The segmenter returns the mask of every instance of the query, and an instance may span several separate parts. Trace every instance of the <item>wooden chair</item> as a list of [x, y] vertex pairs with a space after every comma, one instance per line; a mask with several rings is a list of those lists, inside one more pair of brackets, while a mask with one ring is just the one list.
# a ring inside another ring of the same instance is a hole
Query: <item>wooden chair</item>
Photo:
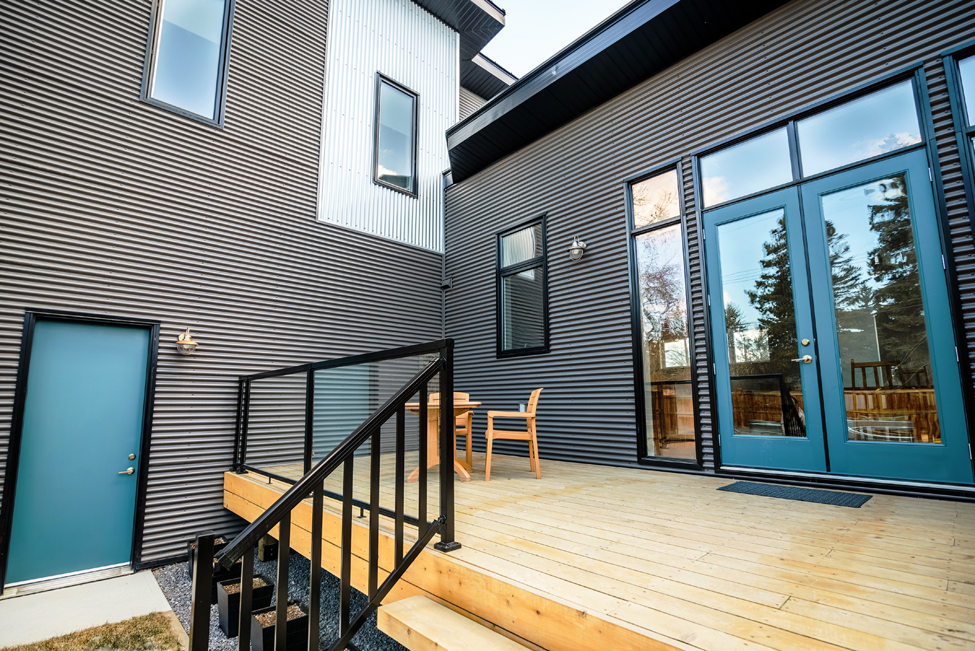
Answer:
[[892, 368], [899, 367], [900, 361], [889, 361], [867, 362], [858, 363], [851, 359], [852, 389], [862, 388], [857, 386], [857, 370], [860, 371], [861, 379], [864, 389], [869, 388], [867, 378], [867, 369], [872, 369], [875, 384], [873, 388], [877, 390], [894, 387], [893, 383]]
[[[487, 440], [487, 446], [485, 476], [485, 481], [489, 481], [492, 453], [492, 446], [494, 439], [529, 441], [529, 453], [531, 469], [536, 474], [536, 478], [540, 480], [540, 472], [536, 431], [536, 409], [540, 393], [544, 389], [540, 388], [533, 391], [530, 398], [525, 412], [514, 412], [492, 411], [487, 412], [488, 425], [485, 433]], [[526, 431], [508, 431], [494, 429], [492, 420], [496, 418], [526, 418]]]
[[[466, 459], [468, 470], [473, 470], [472, 437], [473, 409], [455, 418], [455, 425], [454, 448], [454, 457], [457, 458], [457, 444], [456, 439], [457, 435], [466, 436]], [[471, 399], [469, 393], [454, 392], [454, 400], [467, 402]], [[439, 403], [440, 393], [432, 393], [429, 398], [430, 402]]]

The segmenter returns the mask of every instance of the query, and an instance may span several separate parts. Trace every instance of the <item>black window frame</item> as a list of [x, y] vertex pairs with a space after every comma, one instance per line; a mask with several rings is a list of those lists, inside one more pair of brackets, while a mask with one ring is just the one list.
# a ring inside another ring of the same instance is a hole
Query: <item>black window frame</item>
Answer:
[[221, 42], [221, 59], [218, 65], [217, 94], [217, 103], [214, 117], [212, 118], [198, 114], [180, 107], [154, 98], [150, 96], [150, 84], [156, 59], [156, 45], [162, 22], [162, 10], [166, 0], [153, 0], [151, 8], [140, 93], [140, 101], [202, 123], [222, 129], [224, 128], [233, 24], [236, 0], [228, 0], [224, 15]]
[[[496, 354], [498, 359], [544, 354], [550, 353], [549, 290], [549, 277], [547, 261], [547, 212], [496, 233]], [[543, 332], [544, 345], [529, 348], [503, 349], [504, 338], [502, 287], [503, 278], [525, 271], [538, 268], [542, 269]], [[542, 251], [541, 255], [517, 264], [502, 267], [502, 241], [503, 237], [536, 225], [541, 224], [541, 239]]]
[[[975, 56], [975, 42], [971, 42], [944, 52], [942, 56], [956, 141], [961, 164], [962, 177], [971, 227], [975, 230], [975, 168], [975, 146], [972, 141], [975, 136], [975, 123], [968, 123], [967, 99], [962, 84], [959, 65], [961, 61]], [[974, 93], [971, 102], [975, 103], [975, 89], [969, 89]]]
[[[932, 109], [924, 63], [919, 61], [880, 76], [721, 140], [694, 150], [689, 154], [693, 186], [693, 218], [703, 264], [698, 272], [702, 282], [705, 308], [704, 337], [706, 342], [707, 362], [703, 377], [707, 377], [709, 401], [712, 410], [717, 403], [715, 388], [716, 369], [712, 346], [712, 327], [709, 305], [710, 297], [704, 251], [707, 245], [703, 231], [703, 213], [862, 166], [869, 163], [898, 156], [910, 151], [923, 150], [927, 152], [938, 225], [948, 282], [948, 289], [955, 346], [960, 359], [967, 358], [968, 352], [953, 248], [949, 236], [951, 229], [947, 214], [945, 189], [941, 176], [941, 165], [936, 142]], [[796, 135], [795, 122], [839, 106], [907, 80], [912, 83], [922, 142], [814, 174], [804, 175], [799, 165], [799, 145]], [[776, 129], [786, 125], [789, 131], [790, 156], [793, 166], [793, 181], [707, 207], [703, 207], [703, 188], [700, 159], [710, 154]], [[969, 442], [975, 447], [975, 425], [970, 417], [975, 411], [975, 387], [970, 375], [959, 368], [962, 389], [969, 418]], [[951, 66], [945, 65], [949, 97], [956, 121], [961, 114], [956, 110], [960, 86], [956, 66], [952, 76]], [[711, 427], [714, 467], [720, 470], [723, 465], [720, 435], [716, 419]], [[970, 54], [975, 54], [975, 40], [942, 53], [943, 61], [948, 57], [966, 58]], [[966, 180], [966, 194], [973, 176], [972, 165], [963, 162], [962, 172]], [[968, 193], [969, 216], [975, 229], [975, 197]], [[964, 158], [965, 147], [960, 147], [960, 155]], [[968, 162], [975, 164], [975, 155]]]
[[[926, 127], [926, 82], [921, 65], [912, 65], [875, 79], [849, 90], [776, 118], [768, 122], [691, 152], [690, 157], [694, 184], [696, 212], [703, 213], [797, 185], [859, 167], [867, 163], [897, 156], [909, 151], [920, 149], [930, 150], [932, 137]], [[802, 170], [800, 145], [797, 135], [797, 122], [854, 101], [860, 98], [907, 81], [911, 83], [921, 140], [920, 142], [808, 175]], [[771, 187], [707, 206], [703, 202], [703, 175], [701, 169], [701, 159], [734, 146], [783, 128], [787, 131], [793, 179]]]
[[[373, 183], [382, 187], [404, 194], [413, 198], [418, 198], [417, 181], [417, 156], [419, 131], [418, 127], [419, 117], [419, 93], [381, 73], [376, 71], [373, 120], [374, 126], [372, 177]], [[381, 108], [380, 104], [382, 83], [384, 83], [410, 96], [413, 103], [412, 120], [411, 159], [412, 167], [411, 186], [409, 190], [387, 182], [380, 179], [378, 171], [379, 163], [380, 117]]]
[[[627, 235], [627, 254], [631, 320], [634, 394], [636, 410], [637, 462], [641, 465], [699, 470], [703, 468], [703, 453], [698, 394], [698, 374], [692, 317], [691, 269], [689, 263], [688, 238], [688, 217], [686, 207], [684, 183], [684, 169], [680, 159], [675, 159], [623, 179], [623, 185]], [[649, 455], [647, 446], [646, 413], [647, 407], [643, 379], [642, 321], [635, 240], [639, 235], [680, 225], [683, 261], [686, 321], [688, 329], [688, 361], [690, 369], [689, 383], [694, 397], [692, 401], [695, 436], [695, 457], [691, 459]], [[632, 189], [635, 184], [675, 170], [677, 178], [679, 215], [636, 228]]]

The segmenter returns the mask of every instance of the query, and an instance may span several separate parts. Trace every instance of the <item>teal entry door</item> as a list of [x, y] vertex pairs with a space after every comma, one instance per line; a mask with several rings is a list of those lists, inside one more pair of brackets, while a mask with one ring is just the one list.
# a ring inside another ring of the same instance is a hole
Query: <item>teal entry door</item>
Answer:
[[972, 484], [966, 420], [940, 240], [925, 152], [917, 150], [704, 213], [718, 417], [724, 465], [819, 472], [889, 479]]
[[150, 332], [148, 328], [99, 325], [80, 322], [37, 319], [30, 350], [19, 459], [5, 579], [6, 586], [83, 571], [127, 564], [131, 562], [140, 450], [145, 403]]
[[817, 365], [803, 362], [804, 355], [812, 362], [817, 355], [798, 189], [790, 188], [705, 213], [708, 276], [721, 451], [724, 465], [811, 471], [827, 471]]

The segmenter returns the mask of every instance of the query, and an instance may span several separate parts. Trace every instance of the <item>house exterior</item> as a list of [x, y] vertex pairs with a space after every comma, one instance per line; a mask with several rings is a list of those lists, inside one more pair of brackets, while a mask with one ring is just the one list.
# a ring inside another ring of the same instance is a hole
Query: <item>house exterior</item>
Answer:
[[[542, 458], [791, 481], [972, 497], [972, 343], [975, 338], [973, 264], [970, 119], [963, 106], [975, 8], [968, 2], [825, 2], [807, 0], [784, 3], [631, 3], [447, 132], [453, 183], [446, 191], [447, 333], [457, 341], [456, 384], [490, 404], [511, 409], [538, 386], [546, 387], [539, 405], [538, 436]], [[573, 261], [567, 251], [577, 237], [587, 244], [582, 260]], [[536, 253], [516, 253], [526, 240]]]
[[[492, 408], [513, 409], [539, 386], [538, 433], [541, 458], [796, 482], [971, 499], [975, 314], [972, 123], [965, 103], [975, 12], [970, 2], [633, 2], [519, 81], [479, 51], [504, 25], [504, 12], [485, 0], [334, 0], [329, 3], [136, 0], [123, 5], [54, 8], [34, 3], [3, 6], [5, 190], [0, 245], [0, 473], [0, 565], [6, 587], [89, 570], [152, 566], [183, 556], [186, 542], [203, 529], [233, 534], [242, 521], [222, 507], [223, 475], [234, 457], [238, 376], [449, 336], [456, 341], [454, 386]], [[109, 530], [112, 554], [85, 556], [60, 569], [24, 563], [24, 557], [57, 556], [66, 521], [72, 539], [99, 540], [86, 526], [106, 510], [121, 513]], [[107, 403], [131, 437], [109, 442], [106, 421], [86, 417]], [[75, 519], [49, 516], [52, 496], [72, 495]], [[199, 349], [183, 356], [175, 344], [186, 328]], [[185, 83], [187, 69], [209, 74], [197, 85]]]
[[[60, 6], [43, 3], [5, 3], [2, 8], [4, 169], [0, 365], [1, 554], [9, 584], [117, 565], [143, 567], [184, 555], [186, 542], [200, 530], [236, 531], [241, 521], [222, 506], [222, 472], [232, 461], [238, 378], [241, 374], [442, 337], [442, 172], [448, 165], [443, 131], [458, 120], [461, 75], [472, 75], [466, 107], [497, 91], [495, 65], [471, 61], [504, 23], [503, 13], [488, 2], [384, 0], [367, 3], [339, 0], [327, 3], [141, 1]], [[58, 556], [66, 531], [85, 548], [111, 547], [111, 551], [67, 560], [64, 567], [12, 567], [13, 557]], [[412, 137], [414, 154], [384, 182], [373, 147], [378, 138]], [[105, 399], [126, 405], [128, 439], [107, 442], [104, 420], [86, 421]], [[407, 104], [406, 133], [376, 117], [379, 88]], [[190, 357], [178, 354], [175, 343], [186, 327], [200, 347]], [[65, 411], [43, 436], [36, 416], [53, 405]], [[115, 510], [108, 543], [91, 527]], [[27, 366], [40, 384], [48, 359], [51, 385], [28, 389]], [[109, 456], [79, 457], [79, 449], [114, 448]], [[44, 475], [55, 470], [66, 482], [50, 483]], [[14, 501], [18, 464], [23, 484]], [[83, 375], [97, 366], [103, 375]]]

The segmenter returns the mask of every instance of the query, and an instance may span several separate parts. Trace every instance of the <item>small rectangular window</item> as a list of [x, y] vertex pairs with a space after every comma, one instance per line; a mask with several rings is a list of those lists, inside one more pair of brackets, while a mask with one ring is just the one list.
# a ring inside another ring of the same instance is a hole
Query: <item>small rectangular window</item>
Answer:
[[808, 176], [839, 167], [922, 142], [912, 82], [904, 82], [864, 96], [797, 122], [797, 134], [803, 175]]
[[634, 224], [634, 230], [669, 219], [680, 217], [678, 177], [675, 169], [670, 171], [650, 177], [631, 186]]
[[147, 81], [143, 85], [143, 99], [155, 104], [214, 123], [222, 124], [226, 85], [226, 73], [230, 42], [230, 26], [233, 9], [233, 0], [157, 0], [150, 36], [150, 46], [147, 58]]
[[544, 217], [535, 223], [499, 235], [498, 294], [498, 357], [504, 357], [548, 352], [548, 330], [547, 285], [545, 255], [545, 222]]
[[782, 128], [745, 141], [702, 158], [701, 169], [704, 205], [708, 207], [791, 182], [793, 178], [787, 130]]
[[975, 125], [975, 55], [962, 60], [958, 64], [962, 89], [965, 98], [965, 102], [967, 109], [967, 122], [969, 126]]
[[375, 125], [375, 158], [374, 179], [377, 183], [416, 196], [416, 143], [418, 95], [381, 75], [377, 75], [377, 88]]

